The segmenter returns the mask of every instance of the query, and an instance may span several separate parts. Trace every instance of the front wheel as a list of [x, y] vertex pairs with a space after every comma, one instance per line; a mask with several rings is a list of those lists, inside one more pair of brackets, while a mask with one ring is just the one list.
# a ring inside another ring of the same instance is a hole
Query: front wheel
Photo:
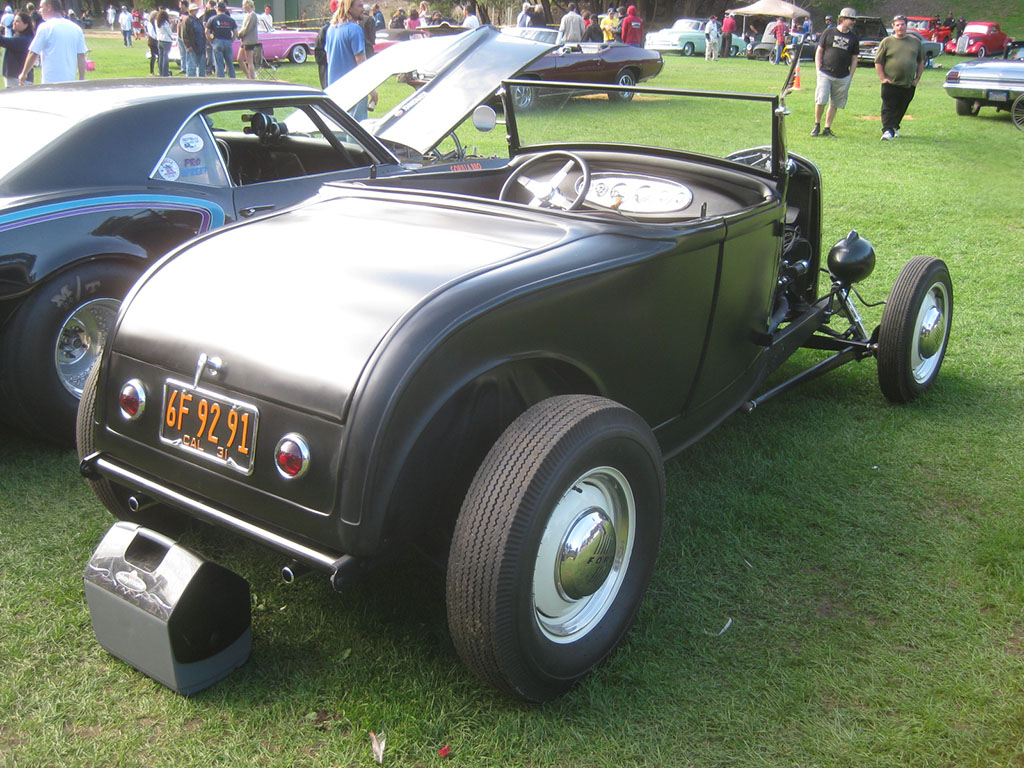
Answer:
[[561, 395], [541, 402], [522, 414], [499, 438], [476, 473], [457, 521], [450, 552], [447, 579], [448, 620], [453, 642], [463, 662], [478, 676], [502, 690], [530, 701], [547, 701], [561, 694], [609, 655], [632, 624], [651, 577], [659, 543], [664, 500], [664, 476], [659, 448], [649, 427], [636, 413], [602, 397]]
[[987, 55], [987, 50], [984, 46], [980, 46], [977, 52], [977, 58], [985, 58]]
[[308, 56], [308, 52], [305, 46], [301, 45], [294, 46], [289, 53], [289, 59], [294, 64], [303, 64], [306, 60]]
[[947, 265], [940, 260], [926, 256], [916, 256], [904, 266], [894, 285], [884, 310], [878, 337], [878, 378], [882, 393], [892, 402], [905, 403], [913, 400], [930, 387], [937, 378], [947, 347], [953, 313], [953, 291]]
[[137, 270], [116, 261], [93, 261], [76, 266], [36, 287], [16, 311], [4, 333], [0, 385], [7, 416], [27, 433], [68, 446], [73, 442], [76, 412], [85, 382], [115, 322], [121, 301], [138, 276]]

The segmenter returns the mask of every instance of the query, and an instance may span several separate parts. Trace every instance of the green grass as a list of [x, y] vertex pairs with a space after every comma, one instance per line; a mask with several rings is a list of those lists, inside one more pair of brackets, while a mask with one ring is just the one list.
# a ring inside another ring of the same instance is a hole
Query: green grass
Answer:
[[[914, 406], [892, 407], [879, 395], [873, 361], [844, 367], [743, 417], [737, 416], [667, 465], [669, 501], [663, 545], [648, 598], [624, 646], [589, 679], [554, 704], [530, 708], [494, 694], [461, 668], [446, 634], [442, 576], [414, 556], [393, 564], [341, 596], [316, 576], [285, 587], [275, 578], [280, 558], [216, 532], [193, 533], [187, 543], [248, 577], [254, 593], [254, 647], [249, 663], [217, 686], [192, 698], [181, 698], [105, 653], [95, 641], [82, 592], [80, 572], [111, 520], [78, 476], [75, 455], [0, 429], [0, 766], [370, 766], [369, 730], [387, 734], [386, 766], [1018, 766], [1024, 763], [1024, 447], [1024, 315], [1021, 308], [1024, 137], [1002, 112], [961, 119], [940, 87], [945, 71], [927, 71], [899, 142], [879, 142], [878, 87], [872, 71], [856, 74], [849, 104], [834, 124], [840, 140], [810, 139], [813, 75], [807, 67], [802, 90], [789, 98], [791, 150], [817, 162], [823, 176], [825, 246], [855, 228], [875, 244], [879, 264], [861, 292], [871, 300], [883, 299], [903, 263], [918, 252], [944, 257], [953, 276], [956, 306], [949, 352], [936, 388]], [[657, 85], [767, 92], [777, 89], [783, 69], [755, 63], [671, 58]], [[99, 76], [148, 72], [139, 47], [125, 53], [116, 40], [91, 38]], [[313, 82], [315, 67], [282, 67], [289, 79]], [[712, 134], [745, 130], [709, 121], [703, 129]], [[881, 318], [878, 308], [862, 311], [870, 327]], [[813, 357], [803, 352], [787, 371]], [[448, 743], [453, 757], [436, 755]]]

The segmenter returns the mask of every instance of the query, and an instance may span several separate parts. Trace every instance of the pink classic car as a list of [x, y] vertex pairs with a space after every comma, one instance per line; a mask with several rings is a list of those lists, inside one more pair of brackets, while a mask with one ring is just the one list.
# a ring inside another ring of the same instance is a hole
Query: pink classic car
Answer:
[[[287, 60], [301, 65], [312, 54], [318, 30], [276, 29], [263, 15], [257, 14], [259, 39], [263, 46], [264, 59], [271, 61]], [[241, 29], [246, 14], [240, 9], [230, 8], [229, 13]], [[168, 57], [172, 61], [182, 63], [176, 36]], [[237, 60], [240, 43], [236, 38], [233, 45], [233, 57]]]

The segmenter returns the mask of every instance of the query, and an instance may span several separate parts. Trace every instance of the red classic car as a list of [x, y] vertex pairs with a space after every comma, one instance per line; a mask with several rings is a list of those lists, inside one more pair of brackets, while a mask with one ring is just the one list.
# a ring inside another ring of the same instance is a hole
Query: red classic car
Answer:
[[968, 22], [960, 39], [947, 41], [945, 49], [946, 53], [953, 53], [963, 55], [973, 55], [982, 58], [995, 54], [1001, 54], [1006, 48], [1012, 38], [1002, 31], [999, 24], [991, 22]]
[[907, 16], [908, 29], [916, 31], [921, 35], [923, 39], [936, 42], [944, 43], [950, 40], [952, 35], [952, 31], [950, 27], [942, 25], [940, 19], [936, 17], [912, 16]]

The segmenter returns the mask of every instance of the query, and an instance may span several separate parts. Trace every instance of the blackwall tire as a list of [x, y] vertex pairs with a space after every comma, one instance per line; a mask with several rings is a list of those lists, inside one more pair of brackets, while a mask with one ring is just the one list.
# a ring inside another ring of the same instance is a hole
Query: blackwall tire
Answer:
[[976, 102], [970, 99], [958, 98], [955, 101], [955, 108], [957, 116], [977, 116], [979, 112], [979, 109]]
[[925, 256], [916, 256], [904, 266], [894, 285], [884, 310], [878, 338], [878, 380], [883, 393], [891, 402], [904, 403], [912, 401], [931, 386], [937, 377], [947, 348], [953, 314], [953, 290], [947, 266], [940, 260]]
[[[130, 500], [132, 492], [101, 477], [87, 477], [86, 481], [99, 500], [116, 519], [134, 522], [172, 537], [180, 536], [191, 524], [190, 517], [161, 505], [147, 504], [133, 511]], [[83, 389], [75, 424], [77, 451], [80, 461], [96, 451], [94, 433], [98, 375], [100, 366], [96, 364], [91, 371]]]
[[4, 333], [0, 385], [8, 418], [31, 435], [67, 446], [73, 445], [78, 402], [85, 382], [114, 324], [121, 301], [139, 275], [138, 271], [120, 261], [92, 261], [75, 267], [49, 279], [35, 288], [13, 315]]
[[660, 452], [651, 430], [637, 414], [607, 399], [590, 396], [560, 396], [543, 401], [521, 415], [499, 438], [476, 473], [457, 521], [450, 552], [447, 579], [448, 623], [456, 650], [467, 667], [494, 687], [531, 702], [556, 698], [607, 657], [619, 643], [634, 620], [650, 579], [659, 542], [664, 502], [664, 476]]

